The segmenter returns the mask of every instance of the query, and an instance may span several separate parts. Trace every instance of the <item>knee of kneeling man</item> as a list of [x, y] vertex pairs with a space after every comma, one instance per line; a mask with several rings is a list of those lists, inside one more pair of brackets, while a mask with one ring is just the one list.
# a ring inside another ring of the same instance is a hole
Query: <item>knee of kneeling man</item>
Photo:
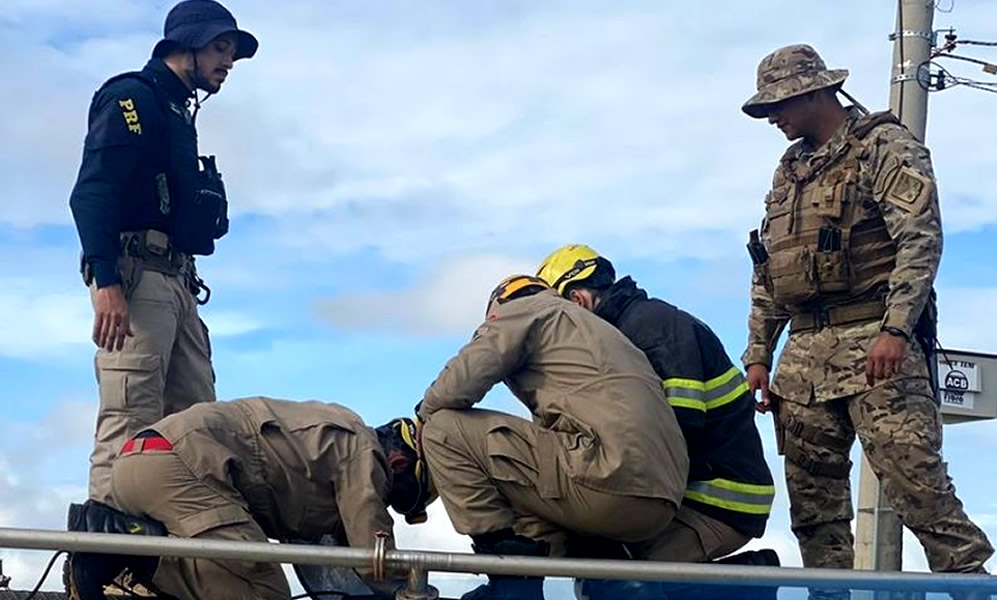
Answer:
[[448, 433], [456, 431], [460, 417], [460, 411], [444, 409], [433, 413], [430, 419], [423, 424], [422, 439], [425, 447], [434, 443], [444, 443]]
[[424, 427], [428, 430], [450, 430], [454, 428], [461, 417], [461, 414], [468, 411], [449, 409], [441, 409], [434, 412], [431, 416], [429, 420], [424, 423]]

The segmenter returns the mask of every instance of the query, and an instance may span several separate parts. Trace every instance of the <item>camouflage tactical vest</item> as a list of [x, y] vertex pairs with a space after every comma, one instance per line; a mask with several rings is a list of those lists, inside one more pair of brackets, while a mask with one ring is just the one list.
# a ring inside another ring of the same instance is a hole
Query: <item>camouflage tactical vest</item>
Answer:
[[893, 114], [887, 111], [860, 117], [853, 125], [844, 143], [824, 160], [811, 166], [804, 161], [785, 158], [781, 170], [784, 176], [779, 178], [766, 201], [766, 232], [764, 243], [769, 256], [763, 275], [773, 299], [781, 304], [805, 309], [848, 304], [867, 296], [867, 292], [887, 282], [895, 263], [895, 245], [888, 233], [873, 191], [873, 177], [860, 177], [859, 163], [868, 157], [862, 141], [877, 127], [889, 123], [900, 123]]

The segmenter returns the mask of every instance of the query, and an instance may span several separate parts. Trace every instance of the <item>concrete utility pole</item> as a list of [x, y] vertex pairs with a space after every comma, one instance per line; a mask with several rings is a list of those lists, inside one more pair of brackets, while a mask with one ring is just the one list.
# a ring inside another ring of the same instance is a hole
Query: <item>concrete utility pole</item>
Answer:
[[[934, 40], [933, 23], [935, 0], [901, 0], [898, 4], [897, 31], [894, 35], [894, 49], [893, 66], [891, 74], [890, 105], [893, 111], [916, 137], [924, 142], [927, 119], [928, 90], [917, 82], [919, 66], [930, 60]], [[926, 71], [921, 75], [926, 78]]]
[[[894, 41], [894, 55], [890, 81], [890, 108], [914, 135], [923, 141], [925, 137], [928, 97], [928, 90], [918, 83], [918, 67], [930, 59], [934, 35], [933, 30], [934, 0], [899, 0], [895, 33], [891, 37]], [[902, 566], [902, 527], [896, 512], [889, 507], [884, 497], [878, 480], [863, 454], [859, 486], [858, 513], [856, 524], [856, 546], [855, 569], [900, 570]]]

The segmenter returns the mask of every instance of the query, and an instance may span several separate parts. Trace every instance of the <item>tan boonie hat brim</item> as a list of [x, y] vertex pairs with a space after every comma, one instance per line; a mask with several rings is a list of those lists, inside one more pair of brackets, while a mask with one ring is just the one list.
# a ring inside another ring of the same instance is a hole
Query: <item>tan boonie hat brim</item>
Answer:
[[793, 75], [781, 80], [764, 85], [750, 98], [742, 105], [742, 111], [754, 118], [766, 118], [773, 104], [814, 91], [831, 87], [840, 87], [849, 75], [848, 69], [831, 69], [812, 73], [806, 73]]

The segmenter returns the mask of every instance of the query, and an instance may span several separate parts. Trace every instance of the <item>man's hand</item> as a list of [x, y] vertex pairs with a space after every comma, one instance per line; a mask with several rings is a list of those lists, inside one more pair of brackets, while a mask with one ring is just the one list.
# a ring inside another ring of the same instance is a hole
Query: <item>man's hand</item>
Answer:
[[898, 372], [907, 347], [907, 341], [904, 337], [885, 332], [880, 333], [870, 349], [867, 359], [866, 370], [866, 376], [867, 382], [871, 387], [876, 381], [888, 379]]
[[94, 303], [95, 314], [92, 338], [97, 346], [108, 351], [121, 350], [124, 345], [125, 337], [133, 335], [130, 325], [127, 302], [121, 286], [117, 284], [100, 288], [96, 291]]
[[[747, 370], [747, 380], [752, 397], [756, 399], [756, 411], [760, 413], [765, 413], [769, 411], [771, 407], [768, 388], [769, 378], [768, 368], [764, 364], [756, 363], [750, 365]], [[761, 389], [761, 400], [759, 403], [755, 392]]]

